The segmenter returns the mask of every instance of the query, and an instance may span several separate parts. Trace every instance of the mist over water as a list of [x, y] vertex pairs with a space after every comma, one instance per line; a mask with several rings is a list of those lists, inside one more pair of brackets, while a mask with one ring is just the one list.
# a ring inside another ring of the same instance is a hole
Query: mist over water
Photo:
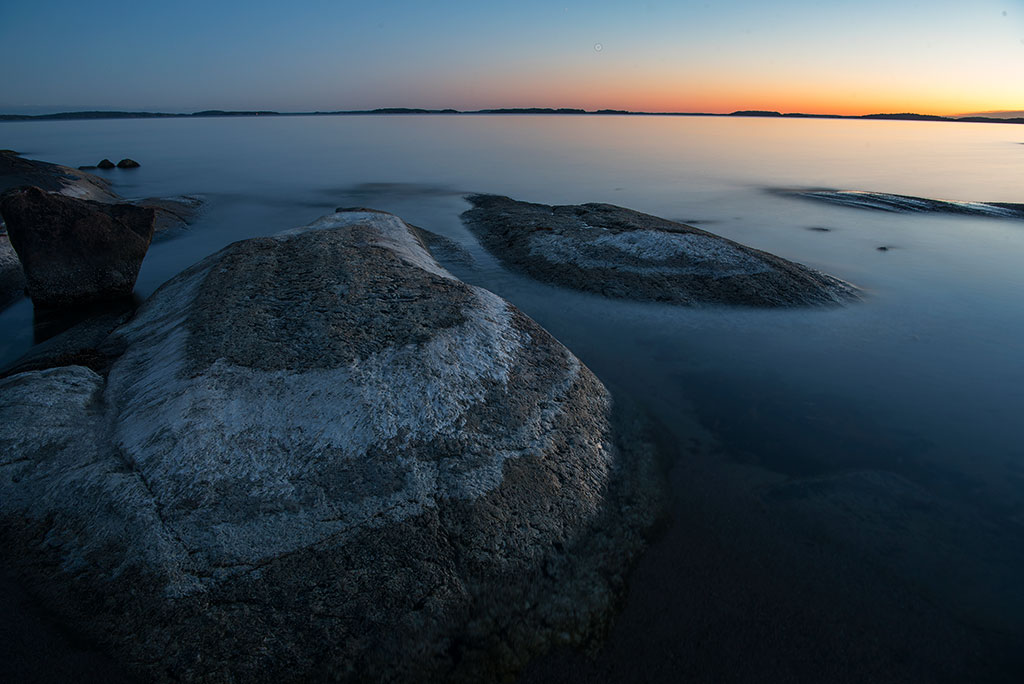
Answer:
[[[1018, 425], [1024, 409], [1024, 222], [996, 217], [873, 211], [778, 194], [776, 188], [830, 188], [969, 202], [1024, 203], [1024, 126], [923, 122], [590, 116], [349, 116], [345, 117], [36, 122], [2, 124], [0, 146], [71, 166], [130, 156], [143, 167], [105, 173], [125, 198], [198, 193], [208, 198], [203, 218], [177, 238], [152, 244], [136, 287], [144, 297], [182, 269], [235, 240], [276, 233], [347, 205], [381, 209], [456, 241], [473, 257], [443, 264], [465, 281], [494, 291], [525, 311], [577, 354], [622, 399], [642, 403], [664, 426], [676, 451], [669, 528], [641, 564], [621, 623], [596, 667], [605, 674], [625, 671], [623, 662], [656, 660], [658, 647], [691, 658], [714, 658], [730, 650], [728, 630], [702, 651], [681, 637], [701, 624], [720, 625], [722, 608], [667, 602], [656, 615], [650, 588], [707, 594], [724, 582], [759, 597], [758, 609], [798, 631], [826, 631], [815, 611], [832, 612], [844, 629], [876, 630], [873, 638], [820, 636], [838, 662], [866, 657], [924, 675], [948, 671], [1010, 681], [1024, 670], [1014, 644], [1024, 643], [1024, 455]], [[768, 311], [718, 307], [688, 308], [613, 300], [545, 285], [508, 271], [482, 249], [459, 219], [471, 191], [551, 204], [606, 202], [685, 222], [846, 279], [866, 291], [865, 302], [837, 309]], [[9, 363], [33, 344], [32, 307], [24, 300], [0, 314], [0, 358]], [[757, 641], [758, 628], [739, 615], [734, 633]], [[641, 624], [649, 645], [632, 644], [628, 631]], [[777, 589], [806, 584], [809, 597]], [[794, 666], [796, 674], [816, 673], [812, 662]], [[784, 640], [757, 648], [799, 648]], [[905, 635], [920, 627], [920, 643]]]

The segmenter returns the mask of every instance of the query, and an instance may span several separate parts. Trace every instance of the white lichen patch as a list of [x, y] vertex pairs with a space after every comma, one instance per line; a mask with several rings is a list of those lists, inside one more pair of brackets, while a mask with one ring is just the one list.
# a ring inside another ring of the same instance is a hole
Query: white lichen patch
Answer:
[[555, 263], [566, 263], [589, 269], [613, 269], [641, 274], [653, 273], [708, 276], [717, 278], [741, 275], [749, 275], [771, 271], [770, 266], [758, 257], [742, 250], [725, 240], [707, 235], [692, 233], [676, 233], [654, 230], [636, 230], [616, 233], [602, 233], [591, 239], [550, 232], [536, 232], [529, 236], [529, 253]]
[[[165, 525], [144, 476], [127, 466], [110, 443], [108, 422], [100, 409], [103, 379], [88, 368], [71, 366], [19, 374], [0, 381], [0, 410], [5, 418], [0, 424], [0, 515], [10, 519], [45, 521], [49, 529], [44, 545], [58, 552], [62, 570], [72, 574], [85, 571], [103, 574], [106, 581], [115, 581], [128, 567], [142, 565], [159, 568], [167, 581], [166, 590], [169, 595], [181, 595], [202, 589], [202, 585], [190, 572], [189, 552], [169, 527]], [[90, 520], [87, 536], [77, 532], [74, 522], [85, 517]], [[109, 548], [130, 548], [131, 552], [118, 556], [109, 555]], [[111, 564], [96, 568], [96, 558], [107, 559]]]

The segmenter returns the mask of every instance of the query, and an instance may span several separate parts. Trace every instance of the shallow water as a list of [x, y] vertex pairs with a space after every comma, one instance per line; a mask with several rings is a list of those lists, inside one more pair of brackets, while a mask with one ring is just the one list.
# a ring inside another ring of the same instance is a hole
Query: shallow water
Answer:
[[[143, 297], [189, 264], [233, 241], [301, 225], [341, 205], [389, 210], [464, 246], [474, 261], [446, 263], [459, 277], [497, 292], [527, 312], [582, 358], [620, 396], [641, 401], [664, 424], [679, 452], [672, 474], [672, 519], [639, 568], [619, 626], [598, 660], [584, 664], [558, 654], [527, 675], [539, 681], [552, 676], [671, 681], [682, 672], [698, 680], [742, 679], [745, 672], [765, 672], [765, 679], [1007, 679], [1024, 674], [1018, 646], [1024, 637], [1024, 448], [1017, 429], [1024, 410], [1024, 222], [996, 218], [879, 212], [779, 195], [772, 188], [824, 187], [963, 201], [1024, 202], [1024, 126], [930, 122], [590, 116], [353, 116], [341, 117], [0, 123], [0, 147], [72, 166], [130, 155], [142, 168], [105, 172], [124, 197], [201, 193], [209, 200], [201, 220], [179, 237], [152, 245], [136, 287]], [[765, 311], [711, 307], [695, 309], [611, 300], [544, 285], [501, 268], [459, 221], [466, 192], [491, 192], [542, 203], [608, 202], [679, 220], [828, 272], [866, 290], [864, 303], [832, 310]], [[16, 358], [33, 343], [32, 307], [24, 300], [0, 314], [0, 364]], [[676, 596], [729, 594], [730, 601], [654, 600], [668, 592]], [[637, 630], [651, 637], [641, 645], [630, 641]]]

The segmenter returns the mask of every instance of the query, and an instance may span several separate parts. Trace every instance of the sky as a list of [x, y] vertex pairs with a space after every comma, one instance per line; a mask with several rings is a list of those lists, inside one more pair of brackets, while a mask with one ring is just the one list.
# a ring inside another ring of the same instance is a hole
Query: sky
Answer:
[[743, 109], [846, 114], [909, 111], [942, 115], [1024, 109], [1024, 0], [967, 0], [827, 2], [823, 0], [676, 2], [407, 1], [231, 0], [126, 1], [6, 0], [0, 3], [0, 113], [37, 113], [89, 109], [185, 112], [207, 109], [302, 111], [407, 107], [472, 109], [506, 107], [558, 107], [723, 113]]

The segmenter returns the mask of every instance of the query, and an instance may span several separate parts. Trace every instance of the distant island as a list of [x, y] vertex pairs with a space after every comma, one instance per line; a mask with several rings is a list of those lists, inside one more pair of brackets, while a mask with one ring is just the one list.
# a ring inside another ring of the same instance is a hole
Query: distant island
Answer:
[[190, 113], [135, 112], [115, 111], [80, 111], [38, 115], [0, 114], [0, 121], [76, 120], [208, 117], [307, 116], [382, 115], [430, 114], [435, 115], [477, 115], [500, 114], [533, 115], [596, 115], [665, 116], [708, 116], [849, 119], [865, 119], [1024, 124], [1024, 117], [996, 117], [975, 115], [954, 117], [909, 113], [882, 113], [862, 115], [791, 113], [763, 110], [742, 110], [724, 114], [700, 112], [638, 112], [625, 110], [603, 109], [594, 111], [572, 108], [503, 108], [474, 110], [403, 108], [390, 107], [367, 110], [318, 111], [308, 112], [242, 111], [207, 110]]

